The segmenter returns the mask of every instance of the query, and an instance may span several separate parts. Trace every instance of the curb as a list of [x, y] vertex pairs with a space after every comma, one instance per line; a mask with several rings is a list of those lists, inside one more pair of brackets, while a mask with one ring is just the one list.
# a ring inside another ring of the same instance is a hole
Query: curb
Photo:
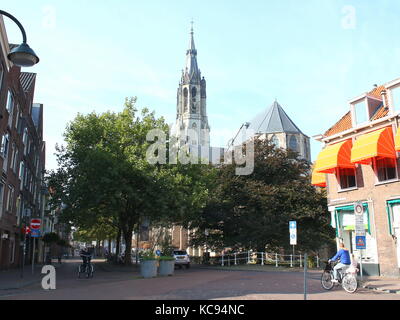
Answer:
[[385, 293], [400, 294], [400, 290], [398, 289], [386, 289], [378, 287], [371, 286], [367, 285], [362, 285], [363, 288], [368, 289], [373, 291], [377, 291]]
[[0, 293], [3, 290], [14, 290], [23, 288], [29, 286], [33, 284], [41, 282], [40, 281], [40, 279], [35, 279], [37, 280], [32, 280], [28, 282], [16, 286], [16, 285], [8, 287], [0, 287]]

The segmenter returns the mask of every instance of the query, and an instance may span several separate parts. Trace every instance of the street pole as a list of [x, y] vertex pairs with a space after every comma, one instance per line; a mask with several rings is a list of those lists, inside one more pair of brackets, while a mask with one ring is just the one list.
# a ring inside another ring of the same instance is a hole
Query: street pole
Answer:
[[33, 242], [32, 258], [32, 274], [34, 274], [34, 266], [35, 260], [34, 262], [35, 258], [35, 247], [36, 243], [35, 238], [32, 238]]
[[307, 253], [305, 253], [304, 256], [304, 300], [307, 300]]
[[362, 250], [361, 248], [359, 252], [360, 254], [360, 280], [363, 281], [363, 275], [362, 260]]

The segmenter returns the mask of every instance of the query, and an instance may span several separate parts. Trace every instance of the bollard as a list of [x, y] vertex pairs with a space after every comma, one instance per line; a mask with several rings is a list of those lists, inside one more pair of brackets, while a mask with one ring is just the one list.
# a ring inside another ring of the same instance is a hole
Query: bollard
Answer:
[[301, 269], [302, 265], [301, 255], [299, 255], [300, 259], [300, 267]]
[[247, 264], [250, 264], [250, 253], [249, 251], [247, 252], [248, 254]]
[[261, 265], [264, 265], [264, 252], [261, 252]]
[[276, 263], [276, 267], [278, 267], [278, 255], [276, 252], [275, 257]]
[[222, 266], [224, 266], [224, 254], [222, 254]]
[[319, 257], [317, 254], [316, 258], [317, 262], [317, 268], [321, 267], [319, 265]]
[[235, 251], [234, 256], [234, 264], [237, 265], [237, 254]]
[[290, 267], [293, 267], [293, 257], [294, 256], [290, 255]]

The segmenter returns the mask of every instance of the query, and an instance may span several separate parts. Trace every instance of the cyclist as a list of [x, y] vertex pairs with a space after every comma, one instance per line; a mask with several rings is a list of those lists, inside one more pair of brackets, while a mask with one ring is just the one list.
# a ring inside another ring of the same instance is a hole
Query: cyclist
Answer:
[[80, 253], [79, 253], [83, 261], [83, 265], [86, 266], [88, 264], [90, 264], [91, 256], [91, 254], [89, 250], [90, 249], [84, 248], [80, 250]]
[[335, 261], [339, 259], [340, 261], [333, 269], [333, 274], [334, 278], [331, 282], [338, 282], [338, 276], [337, 274], [339, 269], [346, 268], [350, 266], [351, 262], [350, 255], [348, 250], [342, 242], [339, 245], [339, 251], [337, 252], [335, 256], [328, 260], [328, 262]]

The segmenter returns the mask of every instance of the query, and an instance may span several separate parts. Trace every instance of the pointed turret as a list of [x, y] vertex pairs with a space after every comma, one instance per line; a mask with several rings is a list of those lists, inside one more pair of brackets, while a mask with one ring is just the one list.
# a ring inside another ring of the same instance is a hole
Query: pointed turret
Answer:
[[197, 60], [197, 51], [195, 47], [194, 37], [193, 24], [192, 22], [192, 25], [190, 35], [189, 47], [186, 53], [186, 64], [183, 77], [183, 82], [186, 83], [193, 83], [200, 82], [201, 78], [201, 73], [198, 67]]

